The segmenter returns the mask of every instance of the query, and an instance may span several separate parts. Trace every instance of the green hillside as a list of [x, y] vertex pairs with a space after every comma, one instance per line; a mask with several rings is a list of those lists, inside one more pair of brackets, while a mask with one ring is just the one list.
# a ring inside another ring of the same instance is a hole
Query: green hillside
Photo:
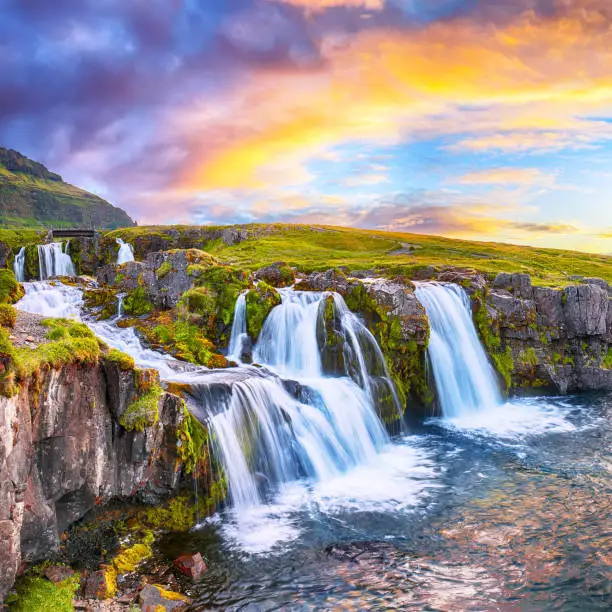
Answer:
[[[503, 272], [522, 272], [532, 275], [534, 284], [553, 286], [570, 284], [573, 276], [600, 277], [612, 283], [612, 257], [589, 253], [495, 243], [468, 241], [421, 234], [399, 233], [325, 226], [272, 224], [197, 228], [185, 226], [134, 227], [117, 230], [107, 235], [107, 240], [114, 245], [115, 238], [120, 237], [135, 245], [137, 256], [144, 257], [145, 253], [155, 249], [197, 247], [207, 251], [224, 261], [250, 270], [282, 260], [304, 272], [324, 270], [334, 267], [346, 267], [349, 271], [370, 270], [390, 276], [400, 274], [410, 277], [429, 265], [440, 271], [450, 267], [475, 270], [488, 274]], [[244, 230], [248, 237], [231, 246], [216, 237], [224, 229]], [[153, 239], [157, 241], [155, 247], [150, 246]]]
[[11, 227], [46, 228], [92, 227], [110, 229], [135, 225], [122, 209], [113, 206], [101, 198], [95, 195], [64, 182], [61, 176], [50, 171], [43, 165], [33, 161], [15, 151], [0, 147], [0, 226]]

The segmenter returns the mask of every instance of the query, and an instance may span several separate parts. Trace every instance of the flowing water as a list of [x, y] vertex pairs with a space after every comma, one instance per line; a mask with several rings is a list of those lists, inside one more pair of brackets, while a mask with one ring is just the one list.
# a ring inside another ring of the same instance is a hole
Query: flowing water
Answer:
[[14, 261], [13, 268], [16, 278], [20, 282], [25, 282], [25, 247], [21, 247], [20, 251], [18, 253], [15, 257]]
[[[283, 302], [268, 319], [252, 355], [263, 367], [245, 366], [211, 372], [144, 349], [132, 330], [119, 330], [113, 321], [89, 324], [106, 342], [133, 355], [139, 364], [158, 368], [164, 379], [176, 378], [193, 384], [193, 411], [212, 426], [218, 454], [230, 483], [231, 504], [192, 533], [167, 536], [160, 545], [168, 559], [200, 550], [210, 566], [201, 583], [187, 586], [198, 610], [549, 610], [608, 610], [612, 604], [612, 397], [606, 396], [500, 401], [492, 373], [481, 360], [476, 335], [462, 290], [446, 286], [420, 286], [418, 292], [430, 315], [436, 336], [453, 347], [432, 347], [430, 357], [445, 418], [410, 422], [410, 434], [389, 438], [377, 416], [370, 382], [386, 376], [359, 318], [346, 314], [341, 298], [333, 296], [342, 344], [344, 368], [331, 368], [321, 356], [321, 311], [328, 294], [305, 294], [283, 290]], [[78, 314], [82, 299], [78, 288], [27, 283], [27, 294], [18, 307], [48, 314], [61, 310]], [[484, 377], [489, 390], [474, 389]], [[443, 395], [452, 385], [459, 393]], [[240, 322], [234, 335], [244, 333]]]
[[460, 418], [496, 409], [501, 403], [501, 397], [496, 384], [496, 377], [478, 337], [471, 315], [470, 299], [458, 284], [418, 283], [416, 291], [416, 295], [425, 308], [430, 322], [431, 332], [428, 354], [431, 361], [437, 393], [444, 417], [451, 418], [456, 417]]
[[121, 238], [117, 238], [116, 242], [119, 246], [119, 248], [116, 265], [119, 265], [130, 262], [135, 261], [133, 248], [131, 244], [124, 242]]
[[74, 266], [68, 251], [69, 243], [54, 242], [52, 243], [38, 246], [39, 266], [39, 279], [43, 281], [55, 276], [73, 276], [76, 274]]

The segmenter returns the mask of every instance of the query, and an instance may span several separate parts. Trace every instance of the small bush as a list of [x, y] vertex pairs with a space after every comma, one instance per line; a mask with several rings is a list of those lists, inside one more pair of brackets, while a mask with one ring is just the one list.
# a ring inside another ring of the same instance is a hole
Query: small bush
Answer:
[[0, 269], [0, 304], [13, 304], [20, 300], [24, 296], [24, 291], [21, 285], [17, 280], [12, 270], [8, 269]]
[[5, 327], [14, 328], [16, 323], [17, 317], [17, 313], [16, 309], [12, 306], [8, 304], [0, 304], [0, 325]]

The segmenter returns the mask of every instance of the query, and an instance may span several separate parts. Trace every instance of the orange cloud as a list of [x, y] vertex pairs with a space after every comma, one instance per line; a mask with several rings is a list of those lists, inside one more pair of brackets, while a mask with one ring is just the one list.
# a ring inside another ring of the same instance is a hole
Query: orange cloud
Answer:
[[472, 172], [464, 175], [451, 182], [466, 185], [521, 185], [552, 186], [555, 182], [555, 176], [550, 174], [545, 173], [536, 168], [496, 168]]
[[[329, 152], [339, 144], [358, 141], [376, 145], [443, 136], [455, 138], [454, 151], [536, 152], [595, 146], [612, 138], [612, 127], [605, 120], [588, 120], [588, 116], [602, 117], [612, 105], [612, 29], [598, 12], [585, 9], [556, 17], [539, 17], [530, 11], [501, 30], [462, 19], [434, 24], [408, 35], [392, 30], [370, 30], [340, 43], [331, 37], [320, 41], [325, 61], [315, 71], [257, 71], [225, 96], [188, 107], [168, 120], [170, 127], [183, 133], [193, 153], [178, 186], [186, 191], [230, 190], [281, 190], [288, 185], [307, 184], [313, 178], [305, 168], [308, 160], [334, 156]], [[579, 231], [569, 232], [570, 223], [533, 225], [507, 222], [471, 212], [468, 236], [507, 236], [507, 240], [555, 243], [562, 230], [570, 233], [565, 245], [604, 250]], [[459, 184], [553, 185], [553, 177], [529, 169], [520, 173], [501, 169], [496, 173], [466, 175]], [[281, 215], [286, 208], [303, 210], [304, 217], [322, 215], [322, 207], [311, 213], [305, 204], [268, 193], [259, 201], [261, 209]], [[344, 210], [333, 213], [337, 221], [355, 219]], [[447, 224], [446, 234], [462, 231]], [[411, 218], [416, 228], [420, 220]]]

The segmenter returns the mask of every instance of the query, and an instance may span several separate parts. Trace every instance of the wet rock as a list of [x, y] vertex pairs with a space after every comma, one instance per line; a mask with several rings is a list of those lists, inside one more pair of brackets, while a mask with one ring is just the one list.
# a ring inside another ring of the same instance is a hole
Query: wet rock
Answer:
[[165, 591], [162, 587], [155, 585], [145, 585], [139, 596], [139, 602], [142, 612], [169, 612], [186, 610], [192, 603], [190, 599], [172, 591]]
[[176, 559], [174, 562], [175, 567], [182, 573], [195, 581], [199, 580], [206, 571], [207, 567], [200, 553], [194, 553], [196, 554], [182, 556]]
[[74, 575], [75, 573], [71, 568], [63, 566], [52, 566], [45, 568], [44, 572], [43, 572], [47, 579], [54, 583], [59, 583]]
[[89, 574], [85, 584], [84, 595], [86, 599], [97, 599], [101, 600], [111, 598], [114, 594], [106, 578], [105, 570], [99, 570]]
[[331, 545], [325, 549], [325, 554], [329, 557], [338, 561], [358, 564], [361, 563], [385, 563], [390, 557], [399, 555], [398, 549], [392, 545], [382, 542], [353, 542]]

